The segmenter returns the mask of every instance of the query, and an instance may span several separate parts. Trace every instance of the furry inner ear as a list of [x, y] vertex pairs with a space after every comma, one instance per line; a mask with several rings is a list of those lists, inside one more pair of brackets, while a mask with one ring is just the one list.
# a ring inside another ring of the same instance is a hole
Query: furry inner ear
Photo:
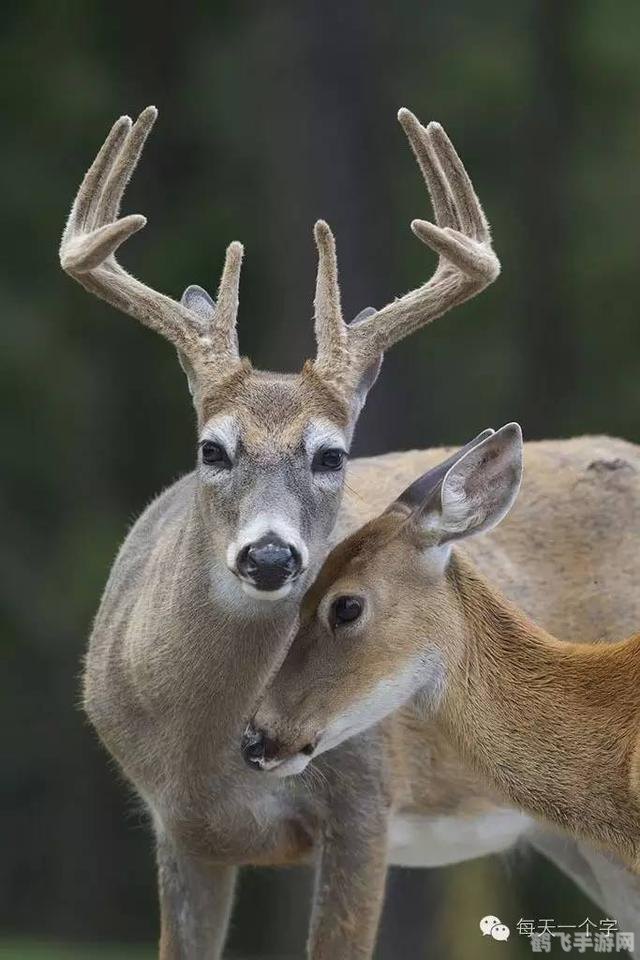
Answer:
[[[197, 285], [190, 285], [185, 290], [181, 298], [181, 304], [200, 320], [202, 325], [202, 331], [204, 334], [214, 318], [216, 306], [215, 302], [205, 289]], [[190, 361], [183, 352], [178, 349], [178, 358], [181, 366], [186, 375], [191, 396], [195, 397], [195, 374], [194, 369]]]
[[413, 510], [424, 509], [431, 500], [432, 496], [440, 486], [450, 468], [467, 453], [494, 433], [493, 428], [487, 428], [449, 458], [432, 468], [408, 486], [398, 498], [396, 503]]
[[204, 322], [203, 326], [207, 325], [214, 319], [216, 305], [215, 302], [205, 289], [197, 285], [191, 285], [185, 289], [181, 299], [181, 304], [193, 313]]
[[509, 423], [474, 447], [452, 465], [442, 480], [435, 503], [433, 497], [424, 512], [423, 523], [436, 537], [438, 543], [444, 544], [492, 529], [506, 516], [516, 499], [521, 484], [523, 451], [521, 428], [517, 423]]

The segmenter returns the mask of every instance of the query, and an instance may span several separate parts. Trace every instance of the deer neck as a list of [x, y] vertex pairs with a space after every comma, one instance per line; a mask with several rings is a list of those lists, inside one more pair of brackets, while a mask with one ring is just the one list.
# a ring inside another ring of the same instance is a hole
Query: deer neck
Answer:
[[296, 619], [299, 597], [273, 602], [252, 600], [240, 594], [223, 562], [213, 556], [195, 495], [176, 522], [168, 524], [156, 557], [152, 555], [148, 567], [147, 589], [133, 630], [129, 631], [127, 650], [129, 673], [139, 700], [155, 717], [167, 717], [176, 743], [205, 744], [208, 756], [231, 747], [237, 754], [240, 734], [266, 682], [284, 658]]
[[613, 645], [569, 644], [554, 639], [498, 594], [476, 572], [461, 555], [454, 555], [448, 574], [458, 613], [458, 647], [449, 665], [439, 718], [467, 762], [503, 795], [517, 805], [560, 826], [619, 849], [628, 859], [630, 838], [640, 839], [640, 811], [630, 783], [637, 760], [640, 694], [640, 638]]

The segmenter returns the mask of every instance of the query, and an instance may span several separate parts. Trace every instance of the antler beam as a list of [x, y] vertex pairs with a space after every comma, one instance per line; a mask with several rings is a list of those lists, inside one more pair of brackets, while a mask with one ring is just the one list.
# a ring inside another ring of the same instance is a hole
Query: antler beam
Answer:
[[492, 248], [489, 226], [468, 175], [450, 140], [440, 125], [432, 122], [425, 129], [411, 112], [403, 108], [399, 111], [398, 118], [408, 138], [421, 170], [431, 197], [436, 223], [415, 219], [410, 226], [417, 237], [439, 255], [439, 262], [435, 273], [424, 285], [406, 294], [354, 326], [346, 326], [340, 313], [333, 237], [324, 223], [316, 224], [316, 238], [320, 257], [316, 298], [316, 331], [318, 346], [315, 368], [343, 388], [353, 389], [368, 366], [393, 344], [475, 295], [495, 280], [500, 271], [500, 264]]
[[127, 272], [116, 260], [115, 253], [128, 238], [146, 225], [146, 217], [139, 215], [129, 215], [118, 219], [120, 204], [127, 184], [136, 166], [148, 135], [157, 117], [156, 107], [148, 106], [134, 123], [126, 116], [117, 120], [83, 180], [71, 210], [60, 247], [61, 267], [86, 289], [164, 336], [183, 352], [195, 365], [226, 361], [239, 359], [234, 335], [238, 305], [238, 290], [243, 248], [237, 241], [229, 246], [218, 294], [218, 303], [213, 319], [208, 322], [176, 301], [150, 288]]

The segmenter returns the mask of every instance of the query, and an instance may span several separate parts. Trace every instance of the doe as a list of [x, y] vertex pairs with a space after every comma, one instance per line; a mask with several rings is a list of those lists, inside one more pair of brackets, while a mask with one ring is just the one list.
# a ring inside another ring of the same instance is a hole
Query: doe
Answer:
[[[282, 665], [265, 692], [242, 743], [246, 761], [255, 769], [281, 776], [299, 772], [316, 758], [352, 737], [353, 750], [379, 750], [389, 791], [366, 795], [370, 785], [362, 781], [363, 808], [375, 798], [388, 809], [390, 827], [361, 833], [362, 857], [379, 864], [382, 849], [406, 841], [412, 825], [414, 842], [422, 824], [428, 837], [433, 827], [425, 816], [433, 813], [433, 746], [448, 741], [465, 767], [484, 784], [487, 794], [613, 854], [634, 874], [640, 873], [640, 636], [612, 644], [561, 642], [542, 629], [479, 573], [470, 539], [497, 526], [512, 508], [521, 483], [523, 448], [520, 427], [512, 422], [494, 433], [490, 429], [410, 485], [387, 510], [333, 549], [303, 601], [298, 632]], [[343, 824], [345, 832], [358, 826]]]

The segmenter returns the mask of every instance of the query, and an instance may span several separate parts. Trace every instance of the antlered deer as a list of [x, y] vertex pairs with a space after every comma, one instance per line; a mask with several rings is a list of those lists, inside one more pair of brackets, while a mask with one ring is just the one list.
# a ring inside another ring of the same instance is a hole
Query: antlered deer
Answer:
[[[163, 957], [217, 957], [223, 945], [237, 864], [290, 862], [307, 856], [322, 831], [324, 812], [312, 788], [286, 782], [259, 782], [240, 758], [237, 743], [258, 695], [284, 655], [301, 596], [328, 549], [328, 540], [374, 516], [410, 479], [440, 456], [437, 450], [353, 462], [348, 475], [361, 496], [341, 504], [347, 452], [358, 416], [387, 347], [487, 287], [499, 272], [487, 224], [464, 168], [440, 126], [422, 127], [408, 110], [399, 114], [431, 194], [437, 224], [414, 220], [413, 231], [440, 256], [436, 271], [425, 284], [378, 311], [368, 311], [349, 326], [342, 321], [334, 242], [328, 226], [318, 222], [315, 233], [319, 256], [316, 302], [317, 356], [296, 375], [259, 372], [239, 355], [235, 328], [242, 247], [229, 246], [216, 304], [201, 287], [188, 287], [180, 304], [135, 280], [114, 258], [119, 246], [146, 223], [141, 215], [118, 217], [121, 198], [155, 118], [155, 109], [147, 108], [133, 126], [127, 117], [117, 121], [80, 187], [61, 243], [61, 266], [85, 288], [165, 336], [176, 347], [192, 392], [197, 428], [197, 467], [158, 497], [134, 525], [117, 557], [96, 619], [86, 662], [83, 701], [97, 732], [149, 808], [157, 838]], [[576, 556], [578, 564], [588, 562], [593, 545], [593, 517], [572, 501], [576, 476], [591, 490], [589, 506], [603, 524], [630, 494], [626, 471], [588, 470], [590, 462], [635, 461], [636, 451], [616, 440], [572, 441], [535, 447], [524, 498], [540, 505], [551, 476], [566, 507], [567, 548], [530, 568], [532, 595], [543, 592], [546, 604], [566, 609], [552, 562]], [[336, 943], [332, 912], [318, 893], [310, 952], [320, 958], [327, 929]], [[519, 529], [522, 542], [546, 533], [540, 506]], [[592, 599], [579, 607], [580, 616], [595, 621], [609, 612]], [[336, 950], [347, 957], [353, 937], [345, 933]], [[340, 765], [342, 749], [331, 754], [331, 770]]]

